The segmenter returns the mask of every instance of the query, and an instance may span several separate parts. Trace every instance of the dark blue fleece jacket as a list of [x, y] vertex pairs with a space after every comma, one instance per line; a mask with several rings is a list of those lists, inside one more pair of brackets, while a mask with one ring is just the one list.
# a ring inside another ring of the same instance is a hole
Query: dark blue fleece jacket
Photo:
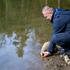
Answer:
[[56, 8], [55, 10], [54, 8], [54, 11], [51, 22], [52, 22], [53, 34], [55, 34], [65, 32], [69, 32], [70, 34], [70, 10], [65, 10], [60, 8]]

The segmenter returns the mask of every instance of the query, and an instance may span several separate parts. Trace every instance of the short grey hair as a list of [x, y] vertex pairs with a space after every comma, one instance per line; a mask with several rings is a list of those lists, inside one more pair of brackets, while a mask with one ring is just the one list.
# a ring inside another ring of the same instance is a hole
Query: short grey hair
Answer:
[[46, 5], [46, 6], [43, 7], [42, 12], [43, 14], [43, 12], [48, 10], [50, 7]]
[[42, 12], [42, 13], [47, 11], [48, 9], [52, 9], [50, 10], [54, 9], [50, 7], [46, 5], [46, 6], [43, 7]]

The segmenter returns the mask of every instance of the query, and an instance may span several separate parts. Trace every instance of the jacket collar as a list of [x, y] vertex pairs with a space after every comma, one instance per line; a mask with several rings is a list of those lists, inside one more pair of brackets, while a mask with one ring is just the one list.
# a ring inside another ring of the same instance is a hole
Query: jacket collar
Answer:
[[54, 15], [56, 10], [54, 8], [53, 10], [53, 14], [51, 19], [51, 23], [53, 23]]

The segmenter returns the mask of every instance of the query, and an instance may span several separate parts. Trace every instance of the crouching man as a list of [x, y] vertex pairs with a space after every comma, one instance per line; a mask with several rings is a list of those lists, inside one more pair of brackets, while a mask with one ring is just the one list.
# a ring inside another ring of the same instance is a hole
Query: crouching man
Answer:
[[[54, 10], [53, 8], [46, 6], [42, 9], [42, 13], [44, 17], [48, 20], [50, 20], [52, 24], [51, 25], [52, 25], [52, 29], [53, 31], [52, 31], [52, 37], [51, 37], [50, 43], [48, 42], [46, 43], [43, 46], [45, 46], [47, 43], [48, 47], [46, 45], [47, 51], [43, 52], [43, 49], [41, 50], [41, 55], [44, 55], [44, 56], [49, 56], [49, 55], [52, 55], [53, 52], [56, 47], [56, 44], [60, 45], [64, 49], [64, 51], [67, 51], [70, 50], [70, 10], [61, 9], [61, 8], [55, 8]], [[48, 44], [49, 44], [49, 45]]]

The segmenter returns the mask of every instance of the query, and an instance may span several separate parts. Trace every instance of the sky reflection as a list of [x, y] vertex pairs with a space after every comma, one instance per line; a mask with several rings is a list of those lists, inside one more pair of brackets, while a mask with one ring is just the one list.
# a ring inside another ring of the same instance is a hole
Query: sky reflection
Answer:
[[[1, 37], [0, 40], [1, 41], [3, 38], [4, 42], [1, 42], [3, 44], [0, 44], [1, 48], [0, 49], [0, 60], [1, 58], [0, 63], [0, 70], [43, 70], [44, 66], [43, 68], [43, 62], [40, 57], [40, 52], [41, 46], [40, 48], [41, 45], [36, 37], [36, 34], [34, 29], [29, 29], [26, 35], [27, 37], [26, 42], [25, 40], [25, 45], [22, 45], [21, 42], [21, 37], [17, 37], [17, 35], [14, 31], [11, 36], [10, 36], [6, 34], [2, 34], [2, 36], [0, 36]], [[1, 45], [4, 44], [4, 46]]]

